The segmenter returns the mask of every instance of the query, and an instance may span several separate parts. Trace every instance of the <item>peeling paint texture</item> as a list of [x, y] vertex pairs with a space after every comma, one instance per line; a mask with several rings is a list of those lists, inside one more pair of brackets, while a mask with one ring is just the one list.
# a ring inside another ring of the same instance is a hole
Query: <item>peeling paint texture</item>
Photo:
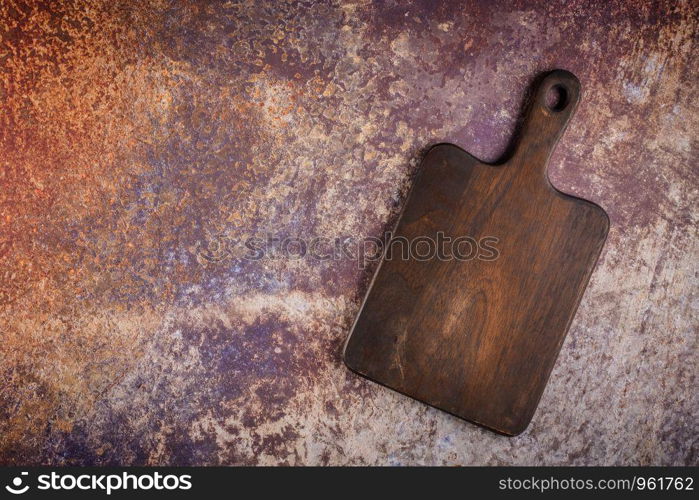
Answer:
[[[0, 11], [0, 464], [143, 464], [697, 464], [699, 405], [697, 386], [699, 147], [698, 2], [681, 2], [450, 2], [154, 1], [2, 1]], [[506, 439], [355, 376], [341, 363], [341, 351], [372, 272], [347, 259], [202, 259], [217, 234], [240, 240], [259, 234], [361, 238], [381, 235], [395, 220], [425, 148], [439, 142], [454, 142], [485, 161], [496, 161], [508, 148], [528, 85], [538, 73], [556, 68], [571, 70], [582, 80], [583, 99], [551, 162], [549, 177], [560, 190], [600, 203], [611, 217], [611, 233], [530, 428], [519, 437]]]

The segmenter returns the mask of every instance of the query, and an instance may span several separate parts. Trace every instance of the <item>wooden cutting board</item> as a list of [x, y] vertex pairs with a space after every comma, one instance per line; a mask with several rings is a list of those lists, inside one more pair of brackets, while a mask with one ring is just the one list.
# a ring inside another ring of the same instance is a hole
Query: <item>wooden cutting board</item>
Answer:
[[[404, 394], [508, 436], [523, 432], [532, 418], [608, 232], [609, 220], [603, 209], [593, 203], [561, 193], [550, 184], [546, 171], [549, 157], [575, 109], [580, 95], [580, 83], [573, 74], [559, 69], [545, 76], [536, 91], [514, 154], [505, 164], [484, 164], [455, 145], [437, 145], [427, 153], [382, 262], [377, 270], [346, 346], [343, 359], [351, 370]], [[439, 232], [442, 236], [441, 253], [437, 255]], [[558, 101], [548, 102], [551, 95], [558, 96]]]

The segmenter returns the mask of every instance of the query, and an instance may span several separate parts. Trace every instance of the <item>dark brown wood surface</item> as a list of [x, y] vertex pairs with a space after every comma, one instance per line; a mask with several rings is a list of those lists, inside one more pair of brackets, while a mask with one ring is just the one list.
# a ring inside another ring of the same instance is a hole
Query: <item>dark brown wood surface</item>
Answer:
[[[479, 258], [457, 260], [447, 251], [439, 258], [402, 258], [395, 244], [390, 259], [385, 257], [375, 276], [345, 348], [344, 359], [350, 369], [402, 393], [463, 418], [508, 435], [516, 435], [528, 427], [608, 232], [608, 215], [596, 204], [558, 192], [549, 182], [546, 172], [548, 159], [574, 111], [580, 95], [580, 85], [575, 75], [558, 69], [546, 76], [538, 87], [523, 126], [520, 140], [510, 160], [498, 165], [484, 164], [454, 145], [437, 145], [427, 153], [393, 235], [412, 241], [423, 236], [437, 240], [439, 231], [448, 237], [497, 238], [486, 245], [497, 249], [497, 258], [483, 248]], [[561, 99], [552, 105], [546, 97], [557, 93]], [[419, 248], [423, 256], [429, 248], [424, 243]], [[469, 251], [466, 243], [462, 256]]]

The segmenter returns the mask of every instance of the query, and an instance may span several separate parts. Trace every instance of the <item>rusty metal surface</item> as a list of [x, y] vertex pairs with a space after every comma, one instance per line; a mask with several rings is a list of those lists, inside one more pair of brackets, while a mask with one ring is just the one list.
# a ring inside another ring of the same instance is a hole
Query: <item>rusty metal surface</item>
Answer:
[[[697, 32], [699, 8], [696, 1], [647, 3], [481, 2], [113, 2], [9, 2], [0, 8], [0, 464], [696, 464], [699, 406], [697, 391], [697, 209], [699, 205]], [[551, 163], [550, 178], [559, 189], [600, 203], [611, 216], [610, 236], [529, 431], [514, 439], [494, 435], [357, 377], [343, 367], [339, 354], [371, 271], [349, 260], [280, 259], [208, 261], [201, 256], [216, 234], [238, 239], [257, 234], [359, 238], [380, 235], [399, 209], [422, 151], [434, 142], [455, 142], [487, 161], [501, 156], [515, 127], [524, 89], [536, 73], [557, 67], [573, 71], [584, 84], [583, 100]]]

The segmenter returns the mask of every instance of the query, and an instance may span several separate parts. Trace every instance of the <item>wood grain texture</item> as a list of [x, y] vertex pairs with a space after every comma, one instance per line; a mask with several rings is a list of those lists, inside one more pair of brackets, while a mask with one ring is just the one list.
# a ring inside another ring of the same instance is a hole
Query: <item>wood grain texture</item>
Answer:
[[[596, 204], [558, 192], [549, 182], [546, 172], [548, 160], [576, 107], [581, 87], [575, 75], [559, 69], [546, 76], [538, 87], [522, 129], [521, 138], [510, 159], [498, 165], [485, 164], [452, 144], [437, 145], [428, 152], [396, 227], [394, 237], [437, 239], [439, 231], [449, 237], [496, 238], [499, 255], [495, 260], [440, 258], [428, 259], [385, 257], [377, 272], [345, 348], [344, 359], [350, 369], [402, 393], [463, 418], [508, 435], [520, 434], [531, 420], [607, 235], [609, 223], [606, 213]], [[563, 99], [553, 108], [546, 100], [547, 93], [560, 92]]]

